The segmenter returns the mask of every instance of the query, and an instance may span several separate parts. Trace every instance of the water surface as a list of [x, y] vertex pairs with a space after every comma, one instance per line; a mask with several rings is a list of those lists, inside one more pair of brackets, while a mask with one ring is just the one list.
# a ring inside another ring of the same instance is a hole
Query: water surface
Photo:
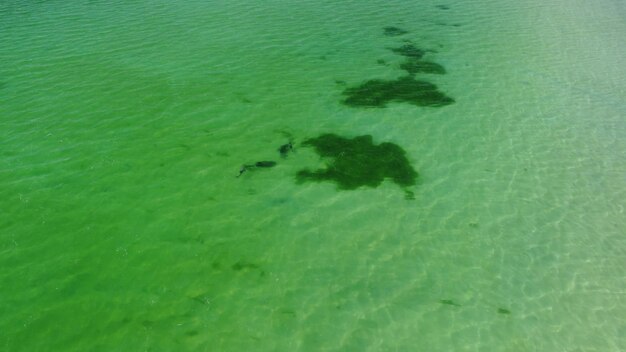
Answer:
[[[0, 312], [0, 346], [7, 351], [613, 351], [625, 350], [626, 186], [626, 74], [622, 63], [626, 53], [626, 8], [617, 1], [524, 2], [483, 0], [479, 2], [337, 1], [187, 1], [183, 2], [113, 1], [6, 1], [0, 5]], [[350, 138], [370, 135], [374, 144], [389, 142], [399, 146], [419, 175], [414, 185], [403, 188], [387, 180], [380, 186], [343, 190], [332, 182], [296, 182], [298, 170], [323, 168], [329, 163], [301, 142], [328, 133]], [[391, 50], [409, 42], [425, 51], [423, 59], [445, 67], [445, 74], [415, 73], [455, 100], [453, 104], [436, 107], [393, 101], [380, 108], [345, 105], [345, 89], [374, 79], [392, 81], [408, 75], [401, 67], [407, 58]], [[255, 169], [236, 177], [242, 164], [276, 160], [276, 167]], [[276, 149], [291, 140], [296, 148], [284, 159]], [[385, 26], [402, 29], [391, 36]]]

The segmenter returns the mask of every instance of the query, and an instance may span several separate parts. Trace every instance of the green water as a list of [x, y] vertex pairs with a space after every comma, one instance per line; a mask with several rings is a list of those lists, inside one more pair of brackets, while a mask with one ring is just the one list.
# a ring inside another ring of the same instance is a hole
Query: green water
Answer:
[[[626, 8], [618, 1], [472, 1], [439, 2], [381, 1], [46, 1], [4, 0], [0, 8], [0, 351], [626, 351], [626, 121], [626, 39]], [[374, 143], [396, 143], [419, 175], [416, 183], [405, 190], [388, 180], [378, 187], [343, 190], [332, 182], [296, 182], [299, 170], [324, 168], [328, 163], [301, 142], [327, 133], [350, 138], [371, 134]], [[343, 105], [344, 90], [372, 79], [393, 80], [407, 74], [400, 69], [404, 59], [389, 49], [403, 45], [407, 39], [428, 51], [424, 58], [445, 68], [446, 75], [419, 75], [456, 101], [446, 106], [429, 108], [396, 101], [381, 109]], [[238, 174], [241, 165], [276, 160], [277, 166]], [[296, 149], [283, 159], [276, 150], [291, 139]], [[409, 33], [389, 37], [382, 28], [393, 25]]]

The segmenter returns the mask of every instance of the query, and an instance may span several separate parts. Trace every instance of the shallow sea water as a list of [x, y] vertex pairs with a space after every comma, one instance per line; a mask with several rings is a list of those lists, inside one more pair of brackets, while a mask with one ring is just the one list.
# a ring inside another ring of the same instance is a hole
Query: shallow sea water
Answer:
[[[229, 1], [3, 1], [0, 8], [0, 350], [16, 351], [626, 351], [626, 102], [626, 7], [619, 1], [586, 2], [436, 1]], [[295, 183], [296, 171], [325, 165], [313, 151], [298, 144], [326, 132], [349, 137], [371, 134], [375, 142], [394, 142], [403, 148], [419, 176], [412, 201], [393, 183], [350, 191], [338, 190], [334, 183]], [[447, 75], [421, 75], [457, 101], [439, 109], [394, 103], [385, 108], [355, 108], [341, 104], [343, 88], [371, 79], [400, 78], [402, 58], [388, 49], [402, 45], [405, 39], [429, 51], [425, 57], [446, 67]], [[277, 167], [237, 175], [241, 165], [261, 160], [277, 160]], [[297, 148], [286, 160], [279, 157], [277, 148], [292, 138]], [[397, 26], [410, 32], [393, 38], [382, 33], [385, 26]]]

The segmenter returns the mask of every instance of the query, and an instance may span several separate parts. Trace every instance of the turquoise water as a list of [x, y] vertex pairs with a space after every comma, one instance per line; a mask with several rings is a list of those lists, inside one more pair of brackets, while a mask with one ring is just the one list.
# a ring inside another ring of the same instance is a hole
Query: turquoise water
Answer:
[[[414, 2], [404, 1], [192, 1], [180, 2], [116, 1], [3, 1], [0, 5], [0, 295], [0, 351], [626, 351], [626, 153], [626, 69], [626, 9], [620, 1], [585, 2], [497, 1]], [[416, 185], [403, 188], [388, 180], [378, 187], [343, 190], [332, 182], [296, 182], [298, 170], [324, 168], [329, 162], [301, 143], [328, 132], [349, 138], [371, 134], [373, 142], [399, 145], [418, 174]], [[425, 58], [445, 67], [446, 75], [419, 75], [456, 101], [449, 106], [425, 107], [395, 101], [383, 109], [342, 105], [343, 91], [371, 79], [392, 80], [403, 76], [401, 56], [388, 49], [405, 45], [407, 39], [426, 51]], [[242, 165], [266, 160], [277, 161], [276, 167], [253, 169], [236, 178]], [[276, 150], [292, 139], [296, 149], [283, 159]], [[383, 27], [401, 27], [407, 34], [386, 36]]]

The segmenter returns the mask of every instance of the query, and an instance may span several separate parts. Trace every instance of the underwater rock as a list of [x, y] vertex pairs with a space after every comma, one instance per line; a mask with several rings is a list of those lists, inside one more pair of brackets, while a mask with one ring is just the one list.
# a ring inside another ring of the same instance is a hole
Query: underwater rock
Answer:
[[281, 157], [286, 158], [289, 152], [293, 151], [293, 145], [291, 141], [286, 144], [280, 146], [278, 150], [281, 156]]
[[322, 158], [328, 158], [328, 162], [325, 168], [312, 171], [307, 169], [299, 171], [296, 176], [298, 183], [309, 181], [331, 181], [336, 183], [340, 190], [354, 190], [362, 186], [377, 187], [387, 178], [402, 187], [414, 186], [418, 174], [412, 167], [406, 157], [404, 150], [396, 144], [385, 142], [378, 145], [373, 144], [371, 135], [358, 136], [351, 139], [332, 134], [323, 134], [318, 137], [308, 139], [301, 144], [305, 146], [312, 146]]
[[274, 167], [277, 163], [273, 161], [259, 161], [254, 164], [245, 164], [240, 168], [239, 173], [236, 177], [240, 177], [241, 175], [247, 171], [254, 170], [252, 169], [259, 168], [269, 168]]
[[454, 103], [454, 100], [438, 90], [436, 85], [425, 81], [419, 81], [410, 76], [406, 76], [393, 80], [385, 80], [375, 79], [367, 81], [360, 85], [355, 87], [350, 87], [344, 90], [343, 94], [348, 96], [344, 99], [343, 103], [349, 106], [356, 107], [385, 107], [388, 102], [405, 102], [419, 106], [440, 107]]
[[400, 68], [406, 71], [410, 74], [413, 75], [417, 73], [440, 74], [445, 74], [446, 72], [444, 67], [436, 63], [427, 61], [417, 60], [409, 58], [405, 62], [400, 65]]
[[272, 161], [260, 161], [255, 163], [255, 166], [258, 167], [266, 168], [273, 167], [276, 165], [276, 162]]
[[455, 307], [462, 307], [460, 306], [462, 305], [458, 304], [452, 300], [447, 299], [443, 299], [438, 302], [445, 305], [457, 306]]
[[512, 312], [508, 310], [503, 308], [498, 308], [497, 312], [500, 314], [510, 315], [511, 313]]
[[388, 26], [383, 28], [384, 32], [384, 35], [389, 36], [399, 36], [408, 33], [408, 31], [402, 29], [397, 27], [392, 26]]
[[422, 58], [426, 52], [426, 51], [418, 48], [413, 45], [414, 44], [407, 43], [398, 48], [390, 48], [391, 51], [400, 55], [407, 57], [418, 59], [418, 60]]
[[237, 262], [231, 266], [232, 269], [236, 271], [240, 271], [246, 269], [248, 270], [253, 269], [259, 269], [260, 267], [258, 264], [246, 262], [239, 261]]

